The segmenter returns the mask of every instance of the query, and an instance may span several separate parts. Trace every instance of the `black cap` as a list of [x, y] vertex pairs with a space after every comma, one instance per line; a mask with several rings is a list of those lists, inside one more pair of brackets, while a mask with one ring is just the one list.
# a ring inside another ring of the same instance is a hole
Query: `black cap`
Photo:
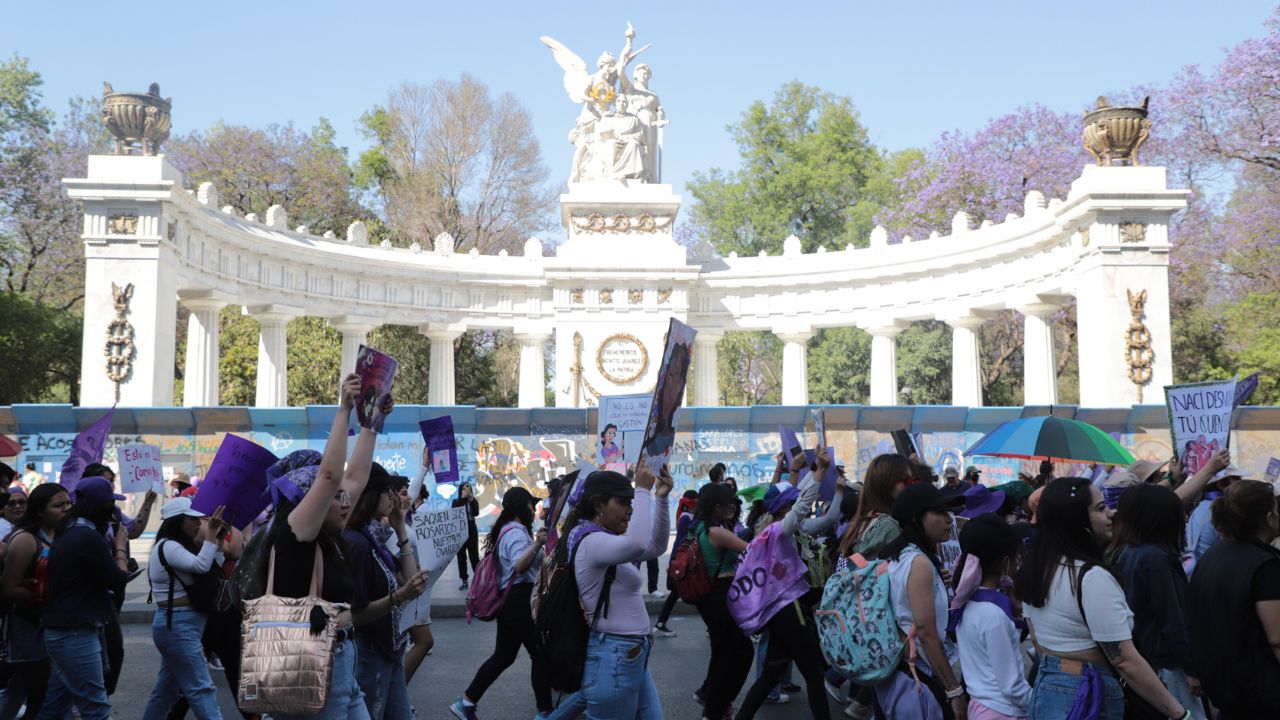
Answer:
[[894, 519], [903, 524], [910, 522], [928, 510], [948, 511], [964, 507], [964, 498], [960, 496], [947, 496], [931, 483], [921, 482], [906, 486], [894, 500], [891, 514]]
[[536, 503], [536, 498], [529, 491], [522, 487], [516, 486], [506, 491], [503, 496], [501, 503], [503, 508], [507, 509], [526, 506], [531, 503]]
[[612, 471], [598, 470], [589, 474], [584, 482], [582, 495], [585, 497], [598, 495], [630, 498], [634, 497], [635, 492], [630, 480], [622, 474]]
[[981, 561], [998, 559], [1011, 553], [1018, 542], [1030, 537], [1031, 527], [1026, 523], [1008, 524], [1002, 517], [995, 513], [985, 513], [969, 520], [959, 532], [959, 541], [962, 552], [975, 556]]
[[407, 487], [409, 480], [407, 477], [390, 474], [381, 464], [374, 462], [371, 467], [369, 478], [367, 483], [367, 487], [376, 491], [391, 488]]

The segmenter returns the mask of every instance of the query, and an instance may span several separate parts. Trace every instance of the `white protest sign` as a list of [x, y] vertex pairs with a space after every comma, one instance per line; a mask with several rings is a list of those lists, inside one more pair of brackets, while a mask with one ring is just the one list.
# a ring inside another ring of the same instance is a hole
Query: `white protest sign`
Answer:
[[1173, 446], [1176, 456], [1183, 461], [1187, 474], [1192, 475], [1209, 462], [1212, 455], [1228, 446], [1230, 423], [1233, 409], [1236, 380], [1231, 380], [1165, 387]]
[[408, 530], [409, 539], [415, 547], [419, 566], [430, 573], [425, 591], [421, 596], [403, 606], [401, 613], [401, 631], [406, 631], [420, 620], [429, 618], [432, 591], [443, 570], [453, 560], [468, 539], [468, 509], [464, 506], [435, 511], [418, 510], [412, 517]]
[[123, 492], [128, 493], [144, 492], [163, 486], [163, 469], [160, 449], [156, 446], [138, 443], [119, 446], [117, 450], [120, 486]]
[[[638, 460], [644, 432], [647, 426], [652, 403], [652, 393], [610, 396], [601, 397], [598, 416], [598, 431], [603, 445], [606, 429], [612, 424], [616, 432], [615, 443], [626, 464], [631, 465]], [[607, 453], [602, 446], [601, 451], [602, 465]]]

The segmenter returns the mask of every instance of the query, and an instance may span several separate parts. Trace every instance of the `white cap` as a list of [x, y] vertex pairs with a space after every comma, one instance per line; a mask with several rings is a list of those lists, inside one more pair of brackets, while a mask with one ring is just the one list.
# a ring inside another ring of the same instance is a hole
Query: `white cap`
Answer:
[[192, 508], [192, 499], [189, 497], [179, 497], [170, 499], [165, 502], [161, 509], [160, 515], [162, 520], [167, 520], [181, 515], [199, 518], [205, 517], [205, 514]]

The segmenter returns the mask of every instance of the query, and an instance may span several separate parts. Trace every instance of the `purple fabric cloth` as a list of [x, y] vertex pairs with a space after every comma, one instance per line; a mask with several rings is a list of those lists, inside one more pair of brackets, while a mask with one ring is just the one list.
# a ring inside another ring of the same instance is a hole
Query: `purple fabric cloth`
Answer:
[[1103, 679], [1100, 672], [1094, 667], [1086, 665], [1081, 676], [1081, 683], [1077, 692], [1075, 701], [1065, 720], [1094, 720], [1102, 716], [1104, 691]]
[[314, 483], [322, 457], [320, 453], [314, 450], [298, 450], [287, 455], [267, 469], [266, 474], [271, 489], [272, 507], [279, 507], [281, 498], [289, 500], [291, 504], [296, 506]]
[[901, 720], [944, 720], [943, 712], [936, 699], [926, 686], [905, 672], [895, 671], [883, 681], [875, 686], [876, 697], [885, 717]]
[[762, 531], [751, 543], [739, 564], [727, 596], [727, 604], [731, 615], [745, 633], [752, 634], [759, 632], [778, 611], [799, 598], [809, 589], [806, 567], [790, 537], [781, 532], [781, 523], [773, 523]]
[[87, 428], [76, 435], [69, 456], [60, 469], [59, 482], [68, 488], [69, 493], [74, 487], [74, 483], [80, 479], [83, 474], [84, 468], [91, 464], [101, 462], [115, 407]]

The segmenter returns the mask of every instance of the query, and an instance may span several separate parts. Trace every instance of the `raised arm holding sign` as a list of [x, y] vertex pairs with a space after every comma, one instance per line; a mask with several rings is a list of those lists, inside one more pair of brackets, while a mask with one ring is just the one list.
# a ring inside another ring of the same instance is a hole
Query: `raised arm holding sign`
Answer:
[[674, 414], [681, 405], [692, 355], [692, 346], [696, 333], [694, 329], [672, 318], [670, 322], [665, 349], [655, 388], [639, 462], [646, 464], [655, 476], [668, 464], [675, 435]]

